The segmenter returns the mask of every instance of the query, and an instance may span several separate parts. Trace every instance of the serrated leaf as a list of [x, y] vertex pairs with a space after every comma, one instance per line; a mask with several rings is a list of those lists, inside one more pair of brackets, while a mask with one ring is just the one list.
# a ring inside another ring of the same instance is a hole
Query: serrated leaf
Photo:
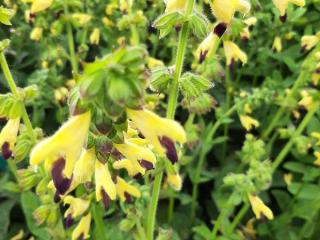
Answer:
[[186, 99], [185, 98], [182, 102], [183, 107], [188, 109], [190, 112], [194, 112], [199, 114], [203, 114], [210, 111], [210, 110], [214, 108], [215, 104], [215, 101], [213, 97], [206, 93], [203, 93], [202, 95], [198, 97], [191, 101], [189, 101]]
[[171, 77], [168, 71], [168, 68], [164, 67], [158, 67], [160, 68], [155, 68], [152, 72], [151, 78], [150, 81], [150, 89], [156, 92], [161, 92], [166, 89], [169, 81]]
[[200, 39], [201, 39], [208, 35], [207, 34], [208, 32], [207, 27], [209, 23], [209, 22], [206, 17], [202, 14], [198, 12], [191, 15], [189, 21], [191, 29], [196, 36]]

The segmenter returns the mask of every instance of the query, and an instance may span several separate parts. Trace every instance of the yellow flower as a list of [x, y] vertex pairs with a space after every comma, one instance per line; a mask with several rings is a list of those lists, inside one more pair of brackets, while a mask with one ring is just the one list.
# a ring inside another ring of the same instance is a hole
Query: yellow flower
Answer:
[[79, 223], [75, 229], [73, 230], [72, 235], [72, 240], [85, 239], [91, 238], [90, 237], [89, 233], [91, 221], [91, 215], [89, 212], [86, 216], [82, 217]]
[[64, 205], [68, 204], [69, 206], [64, 215], [64, 217], [68, 219], [69, 220], [73, 220], [78, 217], [83, 215], [87, 210], [89, 208], [90, 202], [89, 200], [85, 200], [80, 198], [76, 198], [72, 196], [69, 195], [63, 198]]
[[31, 7], [31, 12], [35, 13], [45, 10], [51, 6], [53, 2], [53, 0], [33, 0]]
[[117, 4], [111, 3], [107, 5], [105, 9], [106, 16], [107, 15], [112, 15], [114, 9], [117, 9], [118, 6], [116, 5]]
[[273, 44], [272, 49], [279, 53], [280, 52], [282, 51], [282, 42], [281, 38], [277, 36], [278, 37], [275, 37]]
[[257, 18], [255, 17], [250, 17], [242, 21], [248, 26], [254, 26], [257, 22]]
[[100, 39], [100, 29], [98, 28], [94, 28], [94, 29], [90, 36], [90, 43], [95, 45], [99, 45]]
[[271, 220], [273, 219], [273, 214], [271, 210], [267, 207], [259, 197], [253, 194], [250, 194], [248, 195], [251, 206], [252, 209], [257, 219], [261, 219], [264, 216]]
[[305, 0], [272, 0], [274, 4], [279, 11], [281, 16], [285, 16], [286, 15], [286, 11], [288, 7], [289, 3], [295, 4], [296, 5], [300, 7], [303, 7], [305, 4]]
[[12, 156], [14, 145], [15, 145], [19, 129], [20, 123], [20, 118], [16, 118], [14, 119], [10, 119], [7, 123], [2, 130], [0, 134], [0, 145], [3, 158], [6, 159], [10, 158]]
[[4, 24], [5, 25], [11, 25], [10, 19], [14, 16], [15, 12], [14, 10], [5, 8], [1, 6], [0, 7], [0, 23]]
[[39, 27], [35, 27], [32, 31], [30, 35], [30, 39], [36, 41], [37, 41], [41, 40], [43, 33], [43, 29]]
[[103, 16], [102, 21], [105, 27], [110, 27], [114, 26], [114, 24], [109, 18], [105, 17], [104, 18]]
[[132, 121], [132, 126], [140, 131], [147, 141], [152, 145], [154, 149], [157, 154], [162, 155], [166, 154], [169, 160], [173, 163], [178, 162], [178, 156], [176, 151], [174, 142], [176, 141], [182, 144], [186, 142], [186, 134], [182, 126], [176, 121], [160, 117], [154, 113], [150, 111], [145, 109], [141, 110], [137, 110], [127, 109], [128, 116]]
[[316, 160], [312, 163], [315, 165], [319, 167], [320, 167], [320, 152], [319, 151], [315, 151], [314, 154], [314, 155], [316, 158]]
[[313, 106], [313, 100], [312, 96], [309, 95], [308, 91], [304, 90], [303, 89], [300, 93], [302, 97], [302, 99], [298, 102], [299, 106], [301, 106], [308, 110]]
[[176, 11], [180, 11], [184, 10], [186, 4], [186, 0], [167, 0], [166, 3], [166, 7], [165, 12], [168, 13]]
[[117, 176], [116, 185], [117, 193], [121, 201], [129, 203], [131, 202], [131, 196], [133, 196], [137, 198], [141, 198], [141, 194], [139, 190], [135, 187], [129, 184], [124, 180], [121, 178]]
[[252, 112], [252, 110], [249, 104], [247, 102], [244, 106], [244, 112], [248, 114], [251, 114]]
[[256, 128], [260, 126], [258, 125], [260, 125], [258, 121], [249, 116], [245, 115], [240, 115], [240, 121], [243, 127], [248, 131], [250, 131], [253, 127]]
[[164, 66], [164, 64], [161, 60], [155, 59], [157, 58], [148, 57], [147, 61], [147, 65], [149, 69], [152, 69], [158, 67]]
[[320, 132], [312, 132], [311, 135], [312, 137], [317, 139], [316, 146], [320, 146]]
[[244, 27], [240, 33], [240, 35], [241, 39], [245, 40], [249, 40], [251, 38], [251, 34], [250, 33], [249, 27], [245, 27], [245, 29]]
[[210, 33], [200, 44], [195, 53], [195, 54], [198, 59], [199, 63], [202, 63], [205, 59], [207, 56], [211, 56], [211, 53], [216, 50], [220, 41], [218, 36], [212, 32], [210, 32]]
[[22, 228], [16, 235], [10, 238], [10, 240], [23, 240], [24, 238], [24, 232]]
[[112, 179], [108, 168], [108, 164], [104, 164], [97, 160], [95, 162], [95, 174], [96, 194], [96, 201], [100, 201], [102, 199], [104, 205], [106, 209], [109, 207], [110, 200], [115, 200], [116, 198], [116, 187]]
[[231, 41], [224, 41], [224, 50], [226, 57], [227, 61], [227, 65], [230, 67], [232, 67], [233, 63], [238, 60], [239, 60], [244, 64], [248, 63], [247, 62], [247, 57], [246, 53], [241, 50], [236, 44]]
[[180, 175], [178, 174], [173, 174], [167, 173], [167, 182], [171, 188], [172, 188], [176, 191], [180, 191], [182, 187], [182, 180]]
[[288, 186], [292, 183], [293, 176], [292, 173], [288, 173], [283, 175], [284, 181]]
[[287, 40], [291, 40], [293, 36], [294, 33], [290, 31], [291, 32], [287, 32], [285, 35], [285, 39]]
[[256, 219], [252, 218], [248, 220], [246, 224], [242, 229], [246, 236], [250, 237], [250, 239], [255, 239], [256, 237], [256, 231], [255, 231], [253, 223], [256, 221], [254, 220]]
[[96, 156], [94, 147], [90, 149], [83, 149], [80, 157], [78, 161], [76, 162], [73, 173], [73, 179], [79, 183], [82, 183], [91, 182], [92, 177], [94, 172], [95, 166]]
[[72, 13], [72, 18], [74, 18], [80, 26], [81, 27], [86, 26], [84, 25], [88, 24], [92, 17], [91, 15], [87, 14], [78, 13], [74, 13], [73, 15]]
[[90, 111], [85, 113], [72, 117], [52, 136], [45, 139], [36, 145], [31, 152], [30, 159], [30, 165], [37, 165], [44, 161], [45, 161], [45, 166], [47, 170], [51, 169], [52, 178], [58, 191], [62, 194], [67, 190], [70, 184], [71, 175], [72, 175], [76, 161], [79, 159], [83, 146], [86, 140], [89, 128], [91, 116]]
[[301, 45], [303, 49], [309, 50], [313, 48], [315, 46], [320, 42], [320, 36], [318, 36], [318, 34], [316, 35], [307, 35], [302, 37], [301, 40]]
[[318, 51], [315, 53], [315, 57], [317, 61], [320, 61], [320, 51]]

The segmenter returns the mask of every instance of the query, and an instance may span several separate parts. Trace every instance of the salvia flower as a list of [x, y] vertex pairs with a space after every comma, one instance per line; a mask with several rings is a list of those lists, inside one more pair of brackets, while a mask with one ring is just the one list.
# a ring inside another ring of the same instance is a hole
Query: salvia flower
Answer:
[[116, 187], [117, 193], [121, 201], [129, 203], [131, 202], [131, 196], [133, 196], [137, 198], [141, 198], [141, 194], [139, 190], [135, 187], [129, 184], [124, 180], [118, 176], [117, 175], [116, 183]]
[[294, 4], [300, 7], [303, 7], [305, 4], [305, 0], [272, 0], [277, 9], [279, 10], [280, 14], [280, 20], [283, 22], [285, 22], [286, 18], [286, 11], [290, 3]]
[[250, 27], [255, 25], [257, 21], [256, 17], [250, 17], [248, 18], [244, 20], [243, 19], [243, 23], [247, 26], [244, 27], [240, 33], [240, 35], [241, 39], [245, 40], [249, 40], [251, 37], [250, 31], [249, 29]]
[[69, 205], [69, 207], [66, 211], [64, 215], [64, 216], [66, 219], [66, 227], [70, 227], [73, 222], [74, 219], [78, 217], [83, 215], [86, 212], [90, 205], [90, 201], [89, 200], [85, 200], [80, 198], [76, 198], [72, 196], [69, 195], [63, 198], [64, 205]]
[[107, 210], [108, 206], [109, 208], [110, 200], [115, 200], [117, 191], [116, 192], [116, 187], [113, 181], [107, 164], [104, 164], [97, 160], [95, 162], [95, 174], [96, 194], [96, 201], [98, 201], [102, 200], [104, 205]]
[[94, 28], [94, 29], [90, 36], [90, 43], [95, 45], [99, 45], [100, 39], [100, 29], [98, 28]]
[[175, 174], [167, 173], [167, 182], [171, 188], [172, 188], [176, 191], [180, 191], [182, 187], [182, 181], [181, 176], [177, 173]]
[[70, 186], [72, 174], [77, 160], [79, 159], [83, 146], [87, 138], [91, 116], [90, 111], [85, 113], [71, 117], [54, 135], [42, 141], [35, 146], [31, 152], [30, 159], [30, 165], [37, 165], [44, 161], [46, 169], [51, 171], [52, 178], [55, 186], [60, 194], [64, 194]]
[[287, 186], [291, 185], [293, 177], [292, 173], [287, 173], [283, 175], [284, 182], [288, 185]]
[[320, 132], [313, 132], [312, 131], [311, 136], [317, 140], [316, 144], [314, 145], [319, 146], [320, 146]]
[[36, 41], [40, 41], [42, 37], [43, 33], [43, 29], [40, 27], [35, 27], [30, 34], [30, 39]]
[[282, 51], [282, 41], [280, 37], [278, 36], [276, 37], [275, 37], [272, 48], [274, 51], [278, 53]]
[[309, 91], [304, 90], [303, 89], [300, 93], [302, 97], [302, 99], [298, 102], [299, 106], [303, 107], [308, 110], [310, 110], [313, 105], [313, 100], [312, 96], [307, 92]]
[[319, 151], [315, 151], [314, 154], [314, 155], [316, 158], [316, 160], [312, 163], [315, 165], [319, 167], [320, 167], [320, 152]]
[[248, 63], [247, 62], [247, 57], [246, 53], [241, 50], [236, 44], [231, 41], [224, 41], [224, 50], [226, 57], [226, 63], [231, 69], [234, 63], [234, 62], [239, 60], [244, 64]]
[[179, 11], [184, 10], [186, 4], [186, 0], [167, 0], [166, 3], [166, 7], [165, 12], [168, 13], [176, 11]]
[[215, 34], [212, 32], [210, 32], [210, 33], [200, 44], [195, 53], [199, 63], [202, 63], [206, 58], [206, 57], [211, 55], [212, 51], [216, 48], [219, 43], [219, 37]]
[[153, 168], [156, 162], [156, 158], [152, 151], [149, 148], [141, 146], [130, 141], [131, 140], [126, 140], [125, 143], [121, 144], [114, 144], [115, 148], [124, 156], [128, 159], [127, 160], [131, 161], [131, 165], [130, 163], [129, 165], [126, 159], [115, 162], [115, 164], [116, 168], [120, 166], [125, 166], [128, 171], [129, 175], [132, 176], [136, 175], [137, 173], [141, 173], [143, 176], [146, 168], [148, 170]]
[[90, 229], [91, 219], [91, 213], [88, 213], [86, 216], [82, 217], [79, 223], [75, 229], [73, 230], [72, 235], [72, 240], [77, 240], [81, 239], [81, 240], [85, 239], [89, 239], [90, 237], [89, 233]]
[[83, 149], [81, 155], [79, 159], [76, 163], [73, 172], [73, 180], [79, 183], [82, 183], [91, 182], [92, 177], [95, 169], [95, 165], [96, 157], [95, 150], [96, 149], [93, 148], [89, 149]]
[[248, 195], [251, 206], [252, 209], [257, 219], [260, 219], [264, 217], [264, 215], [267, 219], [272, 220], [274, 216], [273, 215], [272, 211], [268, 208], [258, 196], [254, 194], [250, 194]]
[[150, 111], [145, 109], [141, 110], [137, 110], [127, 109], [127, 113], [132, 122], [133, 127], [137, 128], [145, 138], [153, 147], [156, 153], [160, 155], [166, 155], [171, 162], [174, 163], [178, 161], [178, 157], [175, 146], [176, 141], [182, 144], [186, 142], [186, 134], [182, 126], [176, 121], [160, 117], [154, 113]]
[[88, 14], [78, 13], [74, 13], [73, 15], [72, 13], [72, 18], [76, 20], [80, 27], [84, 27], [85, 25], [89, 23], [92, 18], [92, 16]]
[[2, 130], [0, 134], [0, 144], [2, 155], [4, 159], [7, 159], [11, 157], [13, 152], [14, 146], [15, 145], [19, 129], [20, 123], [20, 118], [17, 118], [13, 119], [9, 119], [9, 120]]
[[310, 50], [317, 45], [320, 41], [320, 35], [319, 33], [315, 35], [306, 35], [301, 38], [301, 45], [304, 50]]
[[222, 36], [227, 28], [227, 27], [231, 22], [236, 12], [236, 11], [240, 11], [242, 13], [247, 14], [250, 10], [251, 6], [249, 2], [245, 0], [212, 0], [211, 5], [211, 9], [213, 14], [217, 19], [219, 23], [215, 28], [214, 32], [220, 37]]
[[247, 115], [240, 115], [240, 121], [243, 127], [248, 131], [249, 131], [253, 128], [255, 128], [259, 127], [260, 124], [259, 123], [257, 120]]
[[52, 5], [53, 1], [54, 0], [33, 0], [32, 3], [31, 8], [31, 12], [34, 13], [35, 13], [46, 10], [48, 8]]

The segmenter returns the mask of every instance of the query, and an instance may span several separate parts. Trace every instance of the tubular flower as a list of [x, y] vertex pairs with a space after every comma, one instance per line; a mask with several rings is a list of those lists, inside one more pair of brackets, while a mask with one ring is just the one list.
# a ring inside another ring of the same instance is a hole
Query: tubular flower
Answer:
[[102, 21], [105, 27], [108, 27], [106, 28], [114, 26], [114, 22], [113, 24], [112, 20], [108, 19], [110, 18], [104, 17], [103, 16]]
[[218, 45], [219, 43], [219, 37], [215, 34], [211, 32], [210, 33], [200, 44], [195, 54], [200, 64], [206, 59], [206, 57], [211, 55], [212, 51], [214, 51]]
[[0, 144], [2, 155], [4, 159], [8, 159], [12, 156], [14, 145], [15, 145], [19, 129], [20, 123], [20, 118], [16, 118], [14, 119], [10, 119], [7, 123], [2, 130], [0, 134]]
[[100, 29], [98, 28], [94, 28], [94, 29], [90, 36], [90, 43], [95, 45], [99, 45], [100, 39]]
[[31, 8], [31, 12], [35, 13], [45, 10], [51, 6], [53, 2], [53, 0], [33, 0], [32, 3]]
[[316, 158], [316, 160], [312, 163], [315, 165], [319, 167], [320, 167], [320, 152], [319, 151], [315, 151], [314, 154], [314, 155]]
[[42, 37], [43, 33], [43, 29], [39, 27], [35, 27], [32, 31], [30, 35], [30, 39], [36, 41], [40, 41]]
[[253, 128], [256, 128], [260, 126], [258, 125], [260, 125], [258, 121], [249, 116], [245, 115], [240, 115], [240, 121], [243, 127], [248, 131], [249, 131]]
[[249, 27], [250, 26], [254, 26], [257, 22], [257, 18], [255, 17], [250, 17], [242, 21]]
[[186, 134], [182, 126], [178, 122], [164, 118], [162, 118], [150, 111], [145, 109], [141, 110], [137, 110], [127, 109], [128, 116], [132, 121], [132, 125], [139, 130], [148, 142], [153, 145], [155, 152], [160, 155], [166, 155], [171, 162], [174, 163], [178, 161], [178, 157], [175, 146], [174, 142], [176, 141], [182, 144], [186, 142]]
[[129, 184], [124, 180], [121, 178], [117, 176], [116, 183], [116, 185], [117, 193], [121, 201], [129, 203], [132, 201], [131, 196], [133, 196], [137, 198], [141, 198], [141, 194], [139, 190], [135, 187]]
[[316, 46], [320, 41], [320, 34], [318, 33], [315, 35], [307, 35], [302, 37], [301, 40], [301, 45], [303, 49], [308, 50], [309, 50]]
[[217, 19], [219, 23], [215, 28], [214, 32], [220, 37], [223, 35], [227, 27], [231, 22], [236, 12], [236, 11], [240, 11], [242, 13], [247, 14], [250, 10], [251, 7], [249, 2], [245, 0], [227, 0], [229, 1], [221, 0], [212, 0], [211, 5], [211, 9], [213, 14]]
[[171, 12], [184, 10], [186, 4], [186, 0], [167, 0], [166, 2], [166, 6], [165, 13], [169, 13]]
[[182, 187], [182, 180], [180, 175], [178, 174], [172, 174], [168, 173], [167, 176], [167, 182], [171, 188], [172, 188], [176, 191], [180, 191]]
[[250, 219], [249, 219], [245, 226], [242, 228], [243, 232], [244, 234], [245, 232], [245, 236], [249, 236], [251, 240], [252, 239], [256, 239], [256, 230], [254, 229], [254, 225], [253, 225], [255, 221], [255, 220], [256, 219], [252, 218]]
[[301, 106], [308, 110], [313, 106], [313, 99], [308, 92], [309, 91], [304, 90], [303, 89], [300, 93], [302, 97], [302, 99], [298, 102], [299, 106]]
[[71, 117], [54, 135], [40, 142], [32, 149], [30, 157], [30, 165], [37, 165], [44, 161], [45, 161], [45, 166], [47, 170], [51, 169], [52, 178], [55, 186], [60, 194], [64, 194], [70, 186], [72, 174], [77, 160], [80, 156], [83, 146], [86, 140], [89, 128], [91, 115], [89, 111], [85, 113]]
[[92, 149], [83, 149], [81, 155], [79, 159], [76, 163], [73, 172], [73, 180], [79, 183], [83, 183], [90, 182], [92, 178], [94, 172], [95, 166], [96, 157], [94, 148], [90, 148]]
[[72, 224], [74, 219], [78, 217], [83, 215], [87, 210], [89, 208], [90, 202], [89, 200], [84, 200], [80, 198], [75, 198], [71, 196], [67, 196], [63, 199], [64, 205], [68, 204], [69, 206], [64, 215], [64, 216], [66, 219], [66, 227], [70, 227]]
[[288, 186], [291, 185], [293, 177], [292, 173], [286, 173], [288, 174], [284, 174], [283, 177], [284, 181]]
[[224, 41], [224, 49], [226, 57], [227, 63], [227, 64], [231, 69], [235, 61], [239, 60], [244, 64], [248, 63], [247, 62], [247, 56], [236, 44], [231, 41]]
[[279, 10], [280, 14], [280, 20], [283, 22], [287, 21], [286, 20], [286, 11], [288, 7], [289, 3], [295, 4], [296, 5], [300, 7], [303, 7], [305, 4], [305, 0], [272, 0], [277, 9]]
[[259, 219], [263, 218], [264, 215], [266, 217], [270, 220], [274, 219], [273, 218], [273, 214], [271, 210], [267, 207], [259, 197], [253, 194], [250, 194], [248, 195], [251, 206], [254, 213], [257, 219]]
[[95, 166], [95, 174], [96, 194], [96, 201], [100, 201], [102, 199], [104, 206], [107, 210], [108, 206], [109, 208], [110, 200], [115, 200], [116, 198], [116, 187], [112, 179], [107, 165], [104, 164], [97, 160], [96, 159]]
[[147, 65], [149, 69], [152, 69], [158, 67], [164, 66], [164, 64], [161, 60], [155, 59], [157, 58], [148, 57], [147, 61]]
[[282, 42], [281, 38], [277, 36], [278, 37], [275, 37], [272, 48], [274, 51], [278, 52], [278, 53], [282, 51]]
[[313, 138], [317, 139], [317, 141], [315, 145], [318, 146], [320, 146], [320, 132], [312, 132], [311, 135]]
[[124, 144], [114, 144], [115, 148], [124, 156], [130, 161], [131, 161], [131, 164], [128, 164], [128, 162], [121, 159], [118, 163], [116, 162], [115, 166], [118, 167], [122, 165], [128, 167], [127, 169], [130, 176], [135, 172], [136, 173], [135, 175], [140, 172], [143, 176], [146, 168], [148, 170], [153, 168], [155, 163], [156, 163], [156, 158], [151, 150], [145, 147], [140, 146], [127, 140], [126, 140]]
[[254, 26], [256, 24], [257, 20], [255, 17], [251, 17], [249, 18], [248, 18], [243, 21], [246, 25], [243, 29], [240, 34], [241, 39], [245, 40], [249, 40], [251, 36], [249, 28], [251, 27], [249, 26]]
[[91, 215], [89, 212], [86, 216], [82, 217], [79, 223], [75, 229], [73, 230], [72, 235], [72, 240], [86, 239], [90, 238], [89, 232], [90, 228], [91, 220]]
[[76, 20], [81, 27], [85, 26], [90, 21], [92, 17], [91, 15], [87, 14], [78, 13], [74, 13], [73, 15], [72, 13], [72, 18]]

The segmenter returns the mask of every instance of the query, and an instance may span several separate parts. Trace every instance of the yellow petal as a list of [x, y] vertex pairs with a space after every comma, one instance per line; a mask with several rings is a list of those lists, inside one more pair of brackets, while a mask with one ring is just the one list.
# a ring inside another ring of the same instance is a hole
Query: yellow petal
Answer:
[[111, 200], [115, 200], [116, 198], [116, 189], [115, 185], [112, 180], [107, 164], [105, 165], [101, 163], [98, 159], [95, 163], [95, 174], [96, 194], [96, 200], [99, 201], [102, 199], [102, 192], [100, 191], [104, 190], [108, 195], [108, 196]]
[[306, 35], [301, 38], [301, 46], [307, 50], [310, 50], [311, 49], [319, 43], [320, 39], [318, 36], [314, 35]]
[[211, 56], [212, 51], [216, 49], [217, 48], [220, 41], [218, 36], [212, 32], [210, 32], [210, 33], [200, 44], [195, 53], [195, 54], [197, 58], [200, 63], [204, 61], [204, 60], [207, 56]]
[[282, 51], [282, 43], [281, 38], [277, 36], [278, 37], [275, 37], [273, 44], [272, 49], [279, 53], [280, 52]]
[[125, 193], [129, 194], [131, 196], [135, 196], [133, 197], [140, 198], [141, 196], [141, 194], [139, 190], [135, 187], [129, 184], [124, 180], [121, 178], [117, 176], [117, 180], [116, 187], [118, 195], [119, 196], [121, 201], [126, 201], [126, 198]]
[[230, 66], [234, 60], [235, 61], [239, 60], [244, 64], [248, 63], [247, 62], [247, 56], [236, 44], [231, 41], [224, 41], [224, 49], [227, 61], [227, 65]]
[[166, 7], [165, 12], [168, 13], [175, 11], [179, 11], [184, 10], [184, 8], [186, 4], [186, 0], [167, 0], [166, 5]]
[[31, 8], [31, 12], [36, 13], [44, 10], [48, 8], [52, 5], [53, 1], [54, 0], [33, 0], [33, 2]]
[[78, 13], [74, 13], [73, 15], [72, 13], [72, 18], [74, 18], [81, 27], [82, 27], [89, 23], [89, 22], [92, 18], [92, 16], [88, 14]]
[[43, 29], [39, 27], [35, 27], [32, 31], [30, 35], [30, 39], [36, 41], [37, 41], [41, 40], [43, 33]]
[[127, 159], [124, 159], [116, 161], [113, 163], [113, 167], [116, 169], [123, 169], [123, 168], [127, 170], [129, 175], [129, 176], [133, 177], [140, 173], [142, 175], [144, 175], [146, 170], [145, 168], [144, 168], [136, 161], [131, 160]]
[[16, 118], [14, 119], [10, 119], [1, 131], [0, 136], [0, 149], [2, 145], [7, 142], [9, 145], [10, 150], [12, 150], [14, 147], [18, 133], [20, 124], [20, 118]]
[[239, 0], [227, 0], [229, 1], [223, 0], [213, 0], [213, 2], [211, 4], [211, 9], [213, 14], [217, 19], [220, 22], [226, 23], [226, 24], [230, 23], [236, 11]]
[[89, 212], [86, 216], [82, 217], [79, 223], [75, 229], [73, 230], [72, 235], [72, 240], [78, 240], [81, 235], [82, 237], [82, 239], [87, 239], [91, 236], [89, 235], [91, 220], [91, 215]]
[[253, 127], [257, 128], [260, 125], [258, 121], [254, 119], [249, 116], [245, 115], [240, 115], [240, 121], [243, 127], [248, 131], [250, 131]]
[[96, 157], [95, 150], [96, 149], [93, 148], [89, 149], [83, 149], [80, 157], [78, 161], [76, 162], [73, 173], [73, 179], [79, 183], [83, 183], [90, 182], [92, 178], [92, 176], [94, 172]]
[[85, 211], [89, 208], [90, 202], [89, 200], [85, 200], [80, 198], [76, 198], [69, 195], [63, 198], [64, 205], [68, 204], [69, 206], [64, 215], [64, 217], [68, 217], [70, 215], [74, 218], [78, 217], [84, 214]]
[[90, 43], [92, 44], [99, 45], [100, 39], [100, 29], [98, 28], [94, 28], [94, 29], [90, 36]]
[[176, 191], [180, 191], [182, 187], [182, 180], [180, 175], [178, 174], [172, 174], [168, 173], [167, 176], [167, 181], [170, 187], [171, 187]]
[[253, 194], [250, 194], [248, 195], [251, 206], [254, 213], [257, 219], [261, 219], [264, 215], [265, 216], [270, 220], [274, 219], [273, 218], [273, 214], [271, 210], [267, 207], [259, 197]]

